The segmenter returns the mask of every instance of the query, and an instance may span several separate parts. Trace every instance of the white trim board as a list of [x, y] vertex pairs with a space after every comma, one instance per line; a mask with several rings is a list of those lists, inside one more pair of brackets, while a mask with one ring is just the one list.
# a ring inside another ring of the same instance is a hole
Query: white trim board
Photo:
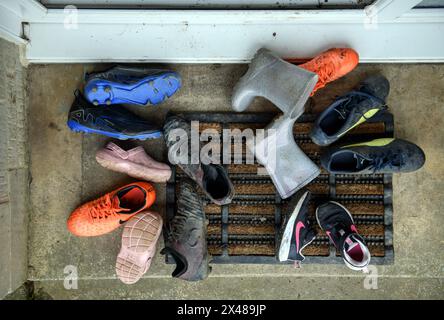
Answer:
[[[327, 48], [341, 46], [352, 47], [358, 51], [362, 62], [444, 62], [444, 43], [441, 39], [444, 32], [444, 9], [411, 9], [419, 0], [379, 0], [364, 10], [156, 10], [131, 10], [81, 9], [76, 12], [77, 27], [65, 26], [67, 13], [60, 9], [37, 10], [33, 8], [32, 15], [22, 17], [29, 25], [25, 36], [29, 39], [26, 56], [30, 63], [132, 62], [197, 63], [235, 63], [248, 62], [259, 47], [266, 47], [285, 57], [312, 57]], [[23, 3], [32, 0], [18, 0]]]
[[80, 8], [101, 8], [106, 9], [110, 8], [153, 9], [176, 9], [187, 8], [222, 9], [243, 8], [254, 9], [261, 8], [266, 9], [283, 8], [292, 9], [330, 7], [362, 7], [372, 2], [372, 0], [331, 0], [327, 1], [313, 0], [278, 0], [280, 1], [272, 0], [148, 0], [150, 1], [142, 0], [41, 0], [41, 3], [48, 8], [62, 8], [67, 4], [75, 5]]
[[[373, 28], [363, 23], [364, 17], [358, 17], [359, 13], [345, 12], [341, 22], [324, 12], [323, 17], [309, 16], [298, 20], [300, 13], [279, 12], [271, 13], [257, 12], [224, 16], [222, 12], [212, 12], [204, 16], [172, 12], [160, 13], [147, 12], [145, 17], [136, 15], [134, 19], [120, 15], [109, 17], [102, 16], [98, 13], [88, 13], [92, 16], [79, 16], [78, 29], [65, 29], [62, 23], [56, 21], [58, 15], [49, 12], [51, 23], [30, 23], [29, 41], [27, 57], [32, 63], [71, 62], [106, 62], [110, 61], [127, 62], [212, 63], [248, 62], [259, 47], [267, 47], [286, 57], [310, 57], [329, 47], [340, 46], [352, 47], [360, 53], [361, 62], [444, 62], [444, 41], [441, 40], [444, 33], [444, 11], [440, 10], [427, 16], [422, 13], [405, 15], [396, 22], [380, 22]], [[143, 23], [144, 18], [151, 23]], [[90, 19], [96, 14], [97, 19]], [[130, 16], [134, 13], [126, 13]]]

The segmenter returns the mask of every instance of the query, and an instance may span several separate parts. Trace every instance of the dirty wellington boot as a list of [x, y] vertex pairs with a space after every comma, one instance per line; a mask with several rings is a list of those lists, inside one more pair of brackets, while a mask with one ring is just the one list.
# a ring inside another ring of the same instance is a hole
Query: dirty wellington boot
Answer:
[[204, 211], [203, 205], [193, 182], [188, 179], [184, 179], [179, 186], [179, 190], [177, 198], [177, 209], [176, 214], [170, 222], [166, 246], [161, 252], [161, 254], [170, 254], [176, 262], [176, 267], [171, 276], [181, 279], [191, 281], [205, 280], [211, 271], [209, 264], [210, 257], [207, 248], [207, 222]]
[[332, 146], [325, 149], [321, 155], [321, 165], [329, 172], [335, 174], [362, 174], [411, 172], [419, 169], [425, 164], [425, 155], [420, 147], [406, 140], [390, 138], [381, 138], [370, 141], [340, 146]]
[[[191, 163], [192, 154], [191, 145], [191, 128], [190, 123], [178, 116], [168, 116], [164, 125], [164, 137], [169, 150], [168, 155], [169, 159], [172, 164], [176, 164], [193, 180], [199, 185], [210, 200], [214, 203], [220, 205], [229, 204], [234, 196], [234, 187], [224, 167], [220, 165], [212, 164], [204, 164], [200, 162], [196, 164]], [[179, 147], [184, 143], [188, 149], [188, 155], [182, 159]], [[175, 140], [179, 137], [179, 141]], [[196, 150], [198, 153], [200, 150]]]
[[73, 211], [69, 217], [67, 223], [68, 230], [74, 235], [79, 236], [99, 236], [110, 232], [116, 229], [137, 214], [149, 208], [154, 202], [156, 198], [156, 194], [152, 185], [146, 182], [135, 182], [117, 189], [95, 200], [85, 203]]
[[86, 75], [86, 83], [84, 88], [85, 96], [91, 104], [98, 105], [125, 104], [133, 104], [145, 106], [150, 105], [156, 105], [164, 101], [178, 91], [181, 86], [181, 79], [178, 73], [169, 70], [142, 68], [123, 66], [115, 66], [103, 72], [95, 73]]
[[316, 73], [319, 77], [315, 87], [311, 93], [311, 97], [319, 89], [324, 87], [328, 83], [338, 79], [353, 70], [359, 62], [359, 56], [357, 52], [350, 48], [332, 48], [322, 53], [311, 60], [303, 64], [300, 64], [299, 67], [312, 72]]
[[337, 140], [351, 130], [376, 115], [379, 111], [388, 109], [385, 101], [389, 93], [389, 83], [387, 79], [381, 75], [372, 76], [363, 81], [356, 90], [350, 92], [345, 95], [338, 98], [328, 107], [321, 113], [315, 122], [311, 131], [310, 136], [314, 143], [323, 146], [329, 145]]
[[122, 236], [122, 245], [116, 261], [116, 273], [118, 277], [123, 283], [130, 284], [136, 283], [148, 270], [150, 266], [156, 250], [156, 245], [162, 230], [162, 217], [156, 212], [145, 211], [136, 215], [125, 224]]
[[235, 86], [232, 95], [232, 107], [235, 111], [240, 112], [245, 111], [255, 97], [259, 96], [267, 99], [273, 103], [287, 115], [292, 118], [297, 118], [304, 112], [304, 105], [310, 94], [318, 79], [316, 74], [305, 70], [285, 61], [266, 49], [262, 48], [256, 53], [249, 66], [248, 70]]
[[293, 261], [298, 265], [306, 258], [302, 253], [303, 249], [315, 240], [316, 234], [309, 220], [309, 203], [311, 195], [309, 191], [305, 191], [300, 195], [295, 195], [289, 203], [287, 212], [283, 214], [283, 221], [280, 228], [277, 252], [277, 257], [279, 261]]
[[365, 243], [364, 239], [359, 235], [352, 216], [350, 212], [342, 205], [334, 201], [330, 201], [316, 208], [316, 218], [318, 223], [322, 230], [326, 232], [327, 235], [340, 253], [346, 265], [353, 270], [363, 270], [369, 265], [371, 257], [369, 250]]
[[106, 147], [101, 149], [96, 152], [96, 159], [98, 163], [104, 167], [113, 171], [124, 173], [135, 178], [160, 183], [168, 181], [171, 175], [171, 168], [166, 164], [154, 160], [147, 154], [142, 146], [139, 146], [129, 150], [125, 150], [123, 149], [113, 142], [109, 142]]
[[282, 199], [286, 199], [302, 188], [314, 179], [320, 174], [320, 170], [314, 162], [299, 148], [294, 139], [293, 128], [296, 119], [292, 119], [283, 115], [276, 117], [266, 128], [265, 131], [264, 139], [261, 139], [256, 136], [256, 140], [254, 144], [247, 144], [247, 146], [253, 146], [255, 156], [258, 162], [264, 166], [272, 180]]

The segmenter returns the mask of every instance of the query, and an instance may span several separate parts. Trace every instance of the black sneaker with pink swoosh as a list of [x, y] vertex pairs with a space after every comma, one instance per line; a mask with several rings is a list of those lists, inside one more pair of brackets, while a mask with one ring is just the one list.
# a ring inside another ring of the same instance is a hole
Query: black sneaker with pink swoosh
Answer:
[[315, 239], [316, 234], [312, 227], [308, 218], [309, 214], [309, 203], [311, 195], [309, 191], [304, 191], [292, 197], [289, 203], [287, 212], [283, 217], [283, 222], [280, 229], [277, 254], [278, 260], [282, 262], [287, 261], [294, 261], [298, 263], [302, 262], [306, 257], [302, 254], [303, 249], [311, 243]]
[[352, 215], [348, 209], [341, 204], [334, 201], [330, 201], [319, 206], [316, 210], [316, 218], [319, 225], [323, 231], [325, 231], [331, 242], [333, 243], [340, 253], [346, 265], [353, 270], [365, 270], [370, 262], [371, 256], [368, 248], [364, 240], [359, 234], [355, 224]]

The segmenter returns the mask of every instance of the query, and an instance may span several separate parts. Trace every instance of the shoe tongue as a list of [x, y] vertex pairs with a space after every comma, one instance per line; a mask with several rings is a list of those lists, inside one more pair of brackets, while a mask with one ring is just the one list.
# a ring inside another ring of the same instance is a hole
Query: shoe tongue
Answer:
[[120, 200], [118, 196], [117, 195], [112, 198], [112, 208], [117, 209], [115, 210], [126, 212], [131, 210], [128, 208], [124, 208], [120, 206]]
[[360, 264], [365, 262], [365, 250], [361, 245], [354, 234], [351, 234], [344, 240], [343, 245], [343, 249], [346, 255], [344, 258], [348, 261], [353, 264], [357, 264], [356, 263]]
[[345, 239], [343, 245], [344, 250], [347, 252], [351, 251], [351, 250], [357, 246], [359, 246], [359, 244], [356, 240], [356, 239], [353, 234], [349, 234]]

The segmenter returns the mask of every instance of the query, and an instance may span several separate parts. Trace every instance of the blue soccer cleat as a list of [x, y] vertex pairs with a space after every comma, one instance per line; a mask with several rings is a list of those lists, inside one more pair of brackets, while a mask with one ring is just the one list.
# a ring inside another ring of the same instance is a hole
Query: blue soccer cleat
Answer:
[[86, 75], [86, 83], [84, 89], [84, 94], [87, 100], [96, 106], [101, 105], [126, 104], [131, 104], [144, 106], [160, 104], [179, 90], [181, 86], [181, 79], [178, 73], [169, 70], [153, 69], [146, 69], [131, 67], [117, 66], [103, 72]]

